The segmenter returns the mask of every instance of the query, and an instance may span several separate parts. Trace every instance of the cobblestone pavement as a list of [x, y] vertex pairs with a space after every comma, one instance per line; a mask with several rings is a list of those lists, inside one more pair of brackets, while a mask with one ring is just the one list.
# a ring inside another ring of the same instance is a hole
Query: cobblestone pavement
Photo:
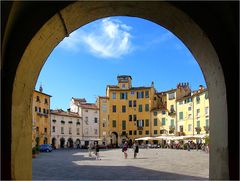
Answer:
[[32, 161], [33, 167], [33, 180], [207, 180], [209, 173], [209, 154], [202, 151], [190, 150], [192, 151], [165, 149], [141, 149], [136, 159], [133, 158], [133, 153], [132, 149], [128, 149], [128, 158], [125, 160], [121, 149], [107, 150], [100, 150], [100, 156], [101, 160], [96, 160], [95, 157], [90, 158], [88, 154], [87, 150], [66, 149], [64, 150], [55, 150], [50, 153], [41, 153]]

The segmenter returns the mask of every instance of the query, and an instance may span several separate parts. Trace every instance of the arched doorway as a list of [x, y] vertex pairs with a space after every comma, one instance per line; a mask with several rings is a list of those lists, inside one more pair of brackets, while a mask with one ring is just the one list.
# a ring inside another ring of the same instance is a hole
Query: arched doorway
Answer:
[[111, 141], [111, 145], [114, 147], [118, 147], [118, 133], [116, 132], [112, 132], [111, 136], [111, 140], [109, 141]]
[[60, 148], [64, 148], [65, 146], [65, 140], [66, 139], [62, 138], [60, 140]]
[[52, 138], [52, 146], [55, 150], [56, 148], [56, 138]]
[[[77, 28], [89, 22], [102, 17], [118, 15], [124, 15], [141, 17], [152, 21], [167, 28], [179, 37], [186, 44], [197, 60], [203, 71], [209, 89], [210, 105], [210, 113], [212, 118], [211, 129], [210, 172], [210, 178], [216, 179], [218, 178], [229, 179], [229, 166], [228, 161], [233, 162], [234, 158], [227, 160], [230, 156], [229, 151], [235, 153], [233, 149], [228, 149], [230, 139], [228, 139], [228, 126], [234, 127], [234, 123], [228, 122], [228, 116], [234, 118], [234, 114], [228, 114], [228, 111], [235, 113], [226, 106], [231, 106], [227, 100], [225, 81], [221, 65], [218, 56], [222, 56], [222, 63], [231, 56], [236, 57], [228, 52], [226, 57], [221, 55], [221, 48], [217, 50], [213, 47], [212, 40], [208, 39], [213, 35], [211, 33], [207, 34], [187, 15], [183, 12], [169, 3], [163, 2], [155, 2], [150, 4], [133, 2], [118, 2], [114, 3], [108, 2], [95, 2], [88, 4], [88, 2], [76, 2], [62, 10], [55, 7], [49, 8], [51, 13], [40, 16], [42, 12], [34, 16], [44, 18], [38, 21], [33, 18], [36, 25], [34, 29], [30, 28], [31, 23], [24, 23], [29, 25], [29, 36], [24, 40], [16, 45], [11, 43], [17, 37], [14, 31], [9, 30], [4, 41], [8, 41], [7, 37], [10, 36], [10, 45], [3, 48], [5, 54], [4, 75], [4, 94], [8, 96], [3, 99], [6, 104], [4, 111], [9, 122], [4, 124], [11, 130], [7, 135], [9, 143], [9, 147], [4, 153], [12, 164], [7, 167], [10, 171], [11, 177], [17, 179], [31, 179], [31, 173], [30, 142], [28, 138], [30, 136], [31, 120], [30, 122], [31, 114], [30, 108], [32, 91], [39, 72], [46, 58], [55, 46], [66, 36]], [[230, 72], [231, 68], [223, 66], [226, 73]], [[233, 100], [236, 98], [232, 95], [228, 93], [228, 99]], [[234, 85], [231, 82], [231, 76], [228, 76], [228, 85]], [[23, 160], [25, 164], [25, 168], [20, 167]], [[22, 125], [27, 125], [26, 130], [22, 129]], [[9, 23], [20, 27], [21, 20], [19, 24]], [[235, 93], [236, 89], [233, 92], [229, 87], [229, 93]], [[10, 53], [15, 46], [14, 53]], [[14, 12], [10, 16], [15, 17]], [[24, 101], [19, 99], [25, 97]], [[13, 32], [13, 37], [9, 35]], [[6, 81], [10, 77], [9, 83]], [[19, 135], [27, 135], [22, 137]], [[213, 45], [218, 46], [217, 43]]]
[[68, 138], [67, 147], [69, 148], [73, 148], [73, 139], [72, 138]]

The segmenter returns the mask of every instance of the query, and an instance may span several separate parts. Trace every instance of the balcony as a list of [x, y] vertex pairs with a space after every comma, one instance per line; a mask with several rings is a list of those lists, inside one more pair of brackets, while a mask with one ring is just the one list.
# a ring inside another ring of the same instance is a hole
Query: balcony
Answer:
[[143, 130], [143, 127], [137, 127], [137, 130]]

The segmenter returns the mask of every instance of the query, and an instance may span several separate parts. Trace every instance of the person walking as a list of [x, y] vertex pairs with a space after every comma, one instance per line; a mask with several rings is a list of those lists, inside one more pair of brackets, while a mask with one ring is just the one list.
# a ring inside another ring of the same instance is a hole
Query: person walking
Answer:
[[88, 146], [89, 157], [92, 157], [92, 155], [93, 143], [91, 141], [90, 144]]
[[127, 155], [128, 143], [126, 141], [123, 146], [122, 152], [123, 150], [124, 154], [124, 158], [127, 159], [128, 153]]
[[139, 153], [139, 147], [137, 142], [135, 141], [133, 145], [134, 156], [134, 160], [137, 156], [138, 151]]
[[97, 141], [95, 145], [95, 146], [96, 160], [101, 160], [99, 156], [99, 146]]

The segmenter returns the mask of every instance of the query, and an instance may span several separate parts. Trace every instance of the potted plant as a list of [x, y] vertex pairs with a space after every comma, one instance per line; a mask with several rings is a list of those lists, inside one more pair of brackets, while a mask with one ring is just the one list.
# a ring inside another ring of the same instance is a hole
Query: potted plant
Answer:
[[35, 158], [36, 156], [36, 147], [33, 147], [32, 150], [32, 158]]

